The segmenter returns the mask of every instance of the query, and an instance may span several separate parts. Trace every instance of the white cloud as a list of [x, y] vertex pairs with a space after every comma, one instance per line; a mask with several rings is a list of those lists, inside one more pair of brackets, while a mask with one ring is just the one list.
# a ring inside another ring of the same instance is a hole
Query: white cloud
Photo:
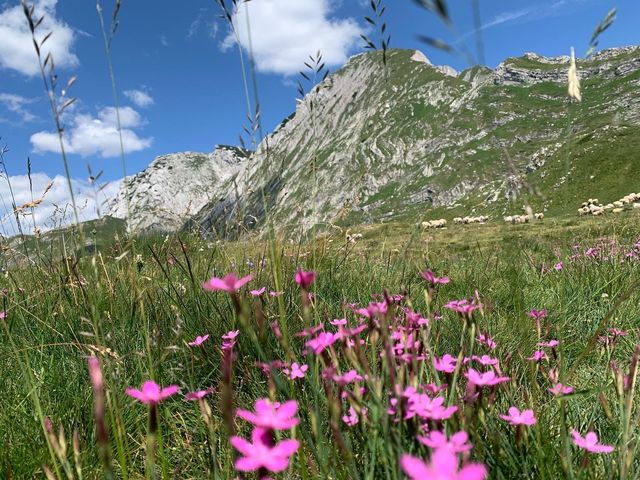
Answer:
[[118, 113], [119, 114], [120, 124], [121, 128], [135, 128], [141, 125], [142, 121], [139, 113], [131, 107], [120, 107], [117, 111], [115, 107], [106, 107], [98, 112], [98, 117], [104, 124], [117, 126]]
[[[78, 154], [84, 157], [92, 155], [99, 155], [105, 158], [119, 156], [121, 152], [120, 137], [118, 133], [115, 109], [111, 107], [107, 107], [99, 111], [97, 117], [86, 114], [75, 114], [70, 120], [64, 136], [64, 145], [67, 153]], [[153, 138], [141, 138], [133, 129], [142, 125], [142, 120], [137, 111], [130, 107], [120, 108], [121, 132], [125, 153], [140, 151], [150, 147]], [[57, 133], [42, 131], [31, 135], [31, 143], [36, 153], [51, 152], [60, 153], [59, 139]]]
[[[234, 15], [234, 22], [241, 46], [248, 52], [250, 43], [248, 34], [246, 13], [248, 8], [249, 13], [251, 40], [257, 68], [261, 71], [289, 75], [295, 74], [304, 67], [303, 62], [308, 61], [308, 56], [320, 50], [327, 65], [334, 66], [343, 64], [351, 52], [357, 47], [360, 40], [360, 34], [364, 31], [357, 21], [351, 18], [342, 19], [332, 18], [333, 5], [330, 0], [260, 0], [240, 4]], [[223, 49], [228, 49], [237, 41], [231, 32], [222, 43]]]
[[150, 106], [154, 104], [154, 100], [146, 91], [139, 90], [133, 89], [135, 90], [128, 90], [124, 91], [124, 95], [137, 106], [141, 108], [145, 108]]
[[[19, 207], [41, 197], [49, 183], [53, 182], [52, 187], [44, 197], [43, 202], [33, 209], [27, 208], [21, 211], [19, 218], [24, 234], [33, 234], [35, 227], [44, 231], [76, 222], [75, 220], [66, 177], [58, 175], [52, 178], [45, 173], [40, 172], [31, 174], [32, 193], [27, 175], [9, 176], [16, 204]], [[98, 218], [98, 211], [102, 217], [106, 213], [107, 202], [116, 197], [121, 181], [115, 181], [95, 187], [87, 181], [79, 179], [72, 179], [72, 186], [80, 219], [82, 221]], [[0, 180], [0, 200], [3, 204], [1, 209], [0, 232], [6, 236], [15, 235], [18, 231], [15, 217], [13, 213], [12, 198], [7, 179], [3, 176]]]
[[17, 115], [20, 119], [20, 123], [27, 123], [33, 121], [36, 117], [26, 107], [36, 101], [36, 99], [24, 97], [16, 94], [8, 93], [0, 93], [0, 104], [10, 112]]
[[[19, 5], [4, 8], [0, 14], [0, 63], [0, 67], [17, 71], [28, 76], [38, 75], [40, 71], [37, 58], [26, 19], [21, 6]], [[36, 31], [36, 38], [40, 42], [49, 32], [53, 32], [42, 48], [42, 56], [43, 60], [50, 51], [57, 67], [72, 67], [78, 64], [78, 59], [72, 50], [75, 39], [75, 32], [71, 27], [56, 17], [56, 6], [57, 0], [38, 0], [35, 4], [35, 18], [45, 15], [43, 21]]]

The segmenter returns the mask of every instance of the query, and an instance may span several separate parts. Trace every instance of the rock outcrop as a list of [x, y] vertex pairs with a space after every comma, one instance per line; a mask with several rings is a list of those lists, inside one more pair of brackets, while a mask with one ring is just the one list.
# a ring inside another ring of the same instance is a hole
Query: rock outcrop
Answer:
[[234, 177], [248, 158], [248, 153], [235, 147], [218, 146], [213, 153], [182, 152], [158, 157], [144, 170], [136, 175], [125, 179], [117, 197], [110, 206], [108, 216], [127, 219], [127, 230], [131, 233], [157, 233], [172, 232], [180, 229], [185, 221], [199, 211], [208, 202], [219, 196], [223, 199], [227, 192], [220, 192], [218, 188]]
[[[551, 57], [545, 57], [532, 53], [527, 53], [521, 58], [510, 58], [498, 65], [495, 71], [495, 83], [507, 85], [532, 84], [547, 82], [565, 82], [567, 77], [567, 70], [569, 63], [569, 56]], [[604, 79], [627, 74], [640, 69], [640, 47], [625, 47], [604, 50], [596, 54], [588, 60], [578, 61], [579, 74], [582, 79], [597, 78]]]

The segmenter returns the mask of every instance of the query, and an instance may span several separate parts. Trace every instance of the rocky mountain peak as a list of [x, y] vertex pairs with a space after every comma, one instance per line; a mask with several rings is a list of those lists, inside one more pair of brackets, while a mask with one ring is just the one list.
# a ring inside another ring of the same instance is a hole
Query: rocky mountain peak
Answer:
[[143, 233], [176, 231], [181, 227], [185, 220], [198, 211], [218, 194], [217, 188], [237, 173], [249, 157], [249, 153], [236, 147], [218, 145], [212, 153], [184, 152], [162, 155], [153, 160], [145, 170], [124, 180], [117, 198], [112, 202], [108, 214], [113, 217], [127, 219], [127, 227], [130, 232]]

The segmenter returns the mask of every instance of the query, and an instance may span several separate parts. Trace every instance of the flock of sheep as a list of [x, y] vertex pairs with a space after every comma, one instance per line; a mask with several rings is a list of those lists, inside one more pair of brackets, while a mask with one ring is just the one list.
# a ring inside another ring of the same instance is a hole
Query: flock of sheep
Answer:
[[631, 193], [621, 198], [620, 200], [604, 205], [597, 199], [588, 199], [585, 203], [584, 201], [578, 211], [578, 216], [588, 215], [599, 216], [604, 215], [606, 211], [611, 211], [611, 213], [620, 213], [625, 210], [625, 206], [630, 205], [634, 208], [640, 208], [640, 197], [640, 193]]
[[503, 217], [504, 222], [509, 223], [515, 224], [524, 223], [528, 223], [532, 220], [544, 220], [544, 213], [534, 213], [532, 214], [528, 214], [508, 216]]
[[[484, 224], [489, 220], [489, 216], [479, 216], [475, 217], [471, 216], [467, 216], [463, 217], [456, 217], [453, 219], [453, 223], [458, 225], [465, 224]], [[438, 219], [437, 220], [425, 221], [420, 224], [421, 228], [426, 229], [430, 229], [445, 228], [447, 224], [447, 219]]]
[[[619, 200], [605, 205], [601, 204], [598, 199], [591, 198], [584, 202], [578, 210], [579, 216], [588, 215], [599, 216], [603, 215], [608, 211], [615, 213], [620, 213], [624, 211], [626, 206], [631, 206], [635, 209], [640, 209], [640, 193], [631, 193], [623, 197]], [[528, 213], [520, 215], [514, 215], [502, 217], [505, 223], [516, 224], [528, 223], [535, 220], [542, 221], [545, 217], [544, 213]], [[489, 216], [475, 216], [455, 217], [452, 222], [457, 225], [468, 224], [484, 224], [489, 220]], [[424, 229], [439, 229], [446, 228], [447, 224], [447, 220], [443, 218], [440, 219], [421, 222], [418, 226]], [[350, 234], [347, 229], [346, 238], [347, 243], [355, 243], [364, 237], [361, 233]], [[526, 211], [529, 209], [522, 207]]]
[[[631, 193], [623, 197], [619, 200], [605, 205], [601, 204], [598, 199], [590, 199], [582, 203], [581, 208], [577, 210], [579, 215], [589, 215], [598, 216], [603, 215], [608, 211], [615, 213], [622, 213], [628, 205], [635, 209], [640, 209], [640, 193]], [[502, 217], [505, 223], [516, 224], [526, 223], [537, 220], [543, 220], [545, 216], [544, 213], [528, 213], [521, 215], [514, 215]], [[466, 224], [483, 224], [490, 220], [488, 216], [467, 216], [463, 217], [455, 217], [452, 222], [457, 225]], [[436, 219], [438, 220], [423, 221], [418, 225], [423, 229], [436, 229], [445, 228], [447, 225], [447, 219]], [[525, 211], [528, 210], [523, 207]]]
[[457, 217], [453, 219], [454, 224], [482, 224], [486, 223], [489, 219], [489, 217], [488, 216], [484, 216], [472, 217], [466, 216], [464, 217]]
[[[504, 217], [504, 221], [508, 223], [527, 223], [531, 220], [540, 220], [544, 219], [544, 213], [536, 213], [531, 215], [526, 214], [524, 215], [517, 215]], [[471, 216], [467, 216], [463, 217], [455, 217], [452, 222], [457, 225], [468, 224], [484, 224], [489, 220], [489, 216], [479, 216], [475, 217]], [[424, 229], [432, 229], [445, 228], [447, 225], [447, 219], [436, 219], [438, 220], [424, 221], [420, 223], [420, 227]]]

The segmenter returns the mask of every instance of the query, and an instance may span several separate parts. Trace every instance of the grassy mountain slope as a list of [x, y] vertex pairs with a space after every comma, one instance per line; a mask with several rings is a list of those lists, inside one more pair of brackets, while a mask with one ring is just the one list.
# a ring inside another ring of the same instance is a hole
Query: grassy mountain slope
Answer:
[[567, 58], [549, 59], [530, 54], [503, 62], [495, 71], [475, 67], [454, 76], [421, 60], [414, 51], [392, 50], [386, 70], [377, 52], [356, 56], [298, 105], [296, 113], [271, 134], [239, 174], [235, 185], [227, 187], [227, 197], [206, 205], [191, 223], [206, 231], [226, 232], [243, 222], [243, 229], [263, 225], [265, 205], [275, 225], [281, 228], [305, 230], [330, 223], [348, 225], [394, 220], [416, 220], [472, 214], [488, 214], [494, 219], [506, 214], [519, 213], [524, 202], [555, 215], [572, 214], [584, 199], [594, 196], [608, 202], [640, 188], [635, 179], [639, 178], [640, 107], [637, 94], [640, 83], [640, 48], [608, 50], [578, 64], [583, 80], [583, 103], [572, 102], [566, 95]]

